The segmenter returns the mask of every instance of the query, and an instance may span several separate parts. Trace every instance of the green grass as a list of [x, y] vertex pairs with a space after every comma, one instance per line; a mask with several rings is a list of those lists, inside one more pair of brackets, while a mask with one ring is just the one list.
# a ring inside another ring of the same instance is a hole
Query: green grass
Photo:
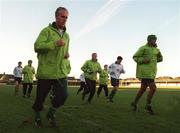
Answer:
[[[35, 93], [35, 87], [33, 91], [33, 95], [31, 99], [25, 99], [21, 96], [15, 97], [14, 94], [14, 86], [0, 86], [0, 133], [180, 133], [180, 89], [159, 89], [156, 94], [153, 100], [153, 105], [156, 115], [151, 117], [144, 109], [146, 98], [146, 93], [142, 98], [139, 103], [138, 112], [135, 113], [131, 111], [130, 104], [136, 93], [138, 89], [120, 89], [115, 97], [114, 103], [108, 103], [105, 98], [102, 92], [100, 98], [94, 97], [91, 105], [86, 105], [81, 99], [81, 95], [77, 96], [76, 92], [78, 88], [73, 87], [69, 88], [69, 96], [64, 106], [60, 108], [57, 112], [56, 116], [60, 126], [59, 128], [49, 128], [48, 123], [45, 117], [49, 106], [50, 105], [49, 98], [47, 98], [45, 103], [45, 107], [42, 113], [42, 117], [44, 126], [43, 128], [38, 129], [34, 127], [33, 119], [34, 115], [31, 107], [34, 101]], [[29, 123], [22, 124], [24, 120], [29, 120]]]

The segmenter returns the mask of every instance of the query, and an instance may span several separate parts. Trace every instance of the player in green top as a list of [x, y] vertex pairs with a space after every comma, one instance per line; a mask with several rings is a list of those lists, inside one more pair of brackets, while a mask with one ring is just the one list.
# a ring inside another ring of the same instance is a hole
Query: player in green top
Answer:
[[68, 34], [66, 31], [66, 24], [68, 17], [69, 13], [67, 9], [63, 7], [58, 7], [55, 12], [55, 22], [44, 28], [40, 33], [34, 45], [34, 49], [37, 54], [38, 58], [37, 79], [38, 79], [37, 84], [37, 88], [36, 97], [35, 101], [33, 105], [33, 108], [35, 112], [35, 124], [37, 127], [41, 127], [42, 123], [40, 113], [42, 111], [44, 102], [46, 97], [51, 89], [52, 87], [54, 91], [54, 97], [51, 101], [51, 106], [50, 106], [46, 116], [49, 122], [49, 123], [52, 127], [56, 127], [58, 126], [56, 121], [55, 114], [56, 110], [65, 103], [66, 100], [68, 96], [67, 87], [67, 75], [66, 71], [63, 70], [64, 62], [64, 58], [66, 54], [69, 50], [69, 41], [70, 39]]
[[[27, 97], [30, 98], [32, 89], [33, 87], [33, 82], [35, 71], [34, 67], [32, 65], [32, 60], [28, 60], [28, 65], [25, 66], [22, 71], [23, 75], [23, 97], [25, 98], [26, 97], [26, 93], [27, 93]], [[27, 91], [27, 87], [28, 89], [28, 94]]]
[[136, 73], [136, 77], [141, 80], [141, 85], [140, 89], [137, 94], [134, 100], [131, 104], [132, 107], [135, 112], [137, 109], [137, 104], [139, 100], [148, 87], [150, 88], [150, 90], [147, 96], [147, 100], [145, 108], [150, 114], [154, 114], [154, 111], [152, 110], [151, 103], [152, 99], [157, 87], [156, 86], [154, 79], [155, 79], [157, 71], [157, 63], [162, 61], [163, 59], [162, 55], [160, 51], [157, 47], [156, 41], [157, 39], [158, 38], [154, 35], [149, 35], [147, 38], [147, 42], [144, 46], [140, 47], [133, 57], [134, 60], [137, 64]]
[[86, 61], [82, 67], [81, 68], [81, 69], [84, 73], [85, 79], [87, 86], [87, 87], [84, 91], [82, 95], [82, 99], [84, 100], [86, 94], [90, 93], [87, 103], [89, 103], [90, 104], [93, 97], [95, 93], [96, 89], [96, 83], [97, 77], [97, 73], [101, 73], [101, 67], [98, 61], [97, 60], [97, 53], [93, 53], [92, 55], [92, 59]]
[[109, 78], [108, 73], [108, 65], [104, 65], [104, 70], [102, 70], [99, 76], [99, 87], [97, 93], [98, 98], [101, 92], [103, 88], [104, 90], [106, 98], [108, 98], [108, 76]]

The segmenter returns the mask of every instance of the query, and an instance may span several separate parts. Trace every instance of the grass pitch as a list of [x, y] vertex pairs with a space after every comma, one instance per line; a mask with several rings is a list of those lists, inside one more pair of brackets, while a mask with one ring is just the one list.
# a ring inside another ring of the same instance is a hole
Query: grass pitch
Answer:
[[[153, 108], [156, 114], [157, 115], [151, 116], [144, 110], [146, 98], [147, 93], [146, 92], [140, 101], [138, 106], [138, 110], [136, 113], [131, 110], [130, 104], [134, 97], [138, 89], [120, 89], [116, 95], [114, 99], [115, 103], [108, 103], [104, 95], [103, 91], [98, 99], [95, 94], [91, 105], [87, 104], [81, 100], [81, 95], [76, 95], [78, 87], [69, 87], [69, 96], [64, 106], [59, 109], [56, 114], [57, 119], [60, 127], [58, 128], [49, 128], [48, 123], [45, 116], [47, 112], [48, 108], [50, 104], [50, 99], [47, 97], [42, 115], [43, 128], [36, 128], [34, 125], [34, 115], [33, 111], [31, 107], [34, 101], [36, 87], [33, 88], [32, 96], [30, 99], [24, 98], [20, 95], [17, 97], [14, 96], [14, 86], [1, 85], [0, 88], [0, 133], [180, 133], [180, 88], [174, 89], [158, 89], [154, 97], [153, 102]], [[22, 93], [22, 90], [19, 91]]]

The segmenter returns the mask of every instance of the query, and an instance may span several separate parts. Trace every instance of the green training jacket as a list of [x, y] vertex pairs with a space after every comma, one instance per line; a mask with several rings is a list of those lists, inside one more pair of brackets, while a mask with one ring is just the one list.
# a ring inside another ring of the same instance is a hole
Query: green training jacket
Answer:
[[109, 75], [108, 77], [108, 71], [106, 70], [102, 70], [99, 76], [99, 84], [102, 85], [108, 85], [108, 79]]
[[23, 68], [22, 72], [23, 74], [23, 83], [33, 83], [33, 79], [34, 77], [35, 71], [34, 67], [27, 65]]
[[[161, 62], [163, 59], [163, 57], [160, 51], [157, 47], [155, 47], [151, 46], [147, 44], [139, 48], [137, 52], [134, 54], [133, 58], [134, 60], [137, 64], [136, 73], [136, 77], [140, 79], [155, 79], [157, 71], [157, 62]], [[147, 64], [144, 63], [144, 60], [149, 60], [149, 63]]]
[[[69, 36], [66, 32], [66, 30], [64, 27], [64, 32], [61, 36], [56, 28], [55, 23], [52, 24], [49, 24], [49, 26], [43, 29], [40, 33], [34, 45], [34, 49], [37, 54], [38, 60], [37, 77], [37, 79], [57, 79], [64, 78], [64, 75], [62, 69], [61, 70], [62, 60], [63, 60], [66, 53], [68, 53], [69, 47]], [[64, 46], [57, 46], [56, 43], [59, 39], [63, 39], [63, 40], [65, 44]]]
[[84, 73], [84, 77], [91, 80], [97, 80], [97, 73], [100, 73], [101, 72], [101, 68], [100, 64], [96, 61], [91, 60], [87, 60], [81, 68], [81, 69]]

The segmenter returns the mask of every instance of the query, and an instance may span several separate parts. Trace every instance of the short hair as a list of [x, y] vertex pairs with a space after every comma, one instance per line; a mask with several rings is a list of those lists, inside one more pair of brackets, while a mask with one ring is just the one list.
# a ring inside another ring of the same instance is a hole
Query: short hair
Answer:
[[28, 60], [28, 63], [32, 63], [32, 60]]
[[63, 10], [68, 12], [68, 10], [64, 7], [58, 7], [55, 12], [55, 16], [56, 18], [59, 14], [59, 11]]
[[108, 66], [107, 67], [109, 66], [106, 64], [105, 63], [104, 67]]
[[92, 53], [92, 56], [96, 54], [97, 56], [97, 53]]
[[118, 55], [117, 60], [118, 60], [122, 59], [120, 60], [124, 59], [120, 56], [119, 57]]
[[20, 62], [19, 60], [18, 64], [22, 64], [21, 60]]
[[149, 42], [152, 40], [157, 40], [157, 39], [156, 35], [148, 35], [147, 40]]

